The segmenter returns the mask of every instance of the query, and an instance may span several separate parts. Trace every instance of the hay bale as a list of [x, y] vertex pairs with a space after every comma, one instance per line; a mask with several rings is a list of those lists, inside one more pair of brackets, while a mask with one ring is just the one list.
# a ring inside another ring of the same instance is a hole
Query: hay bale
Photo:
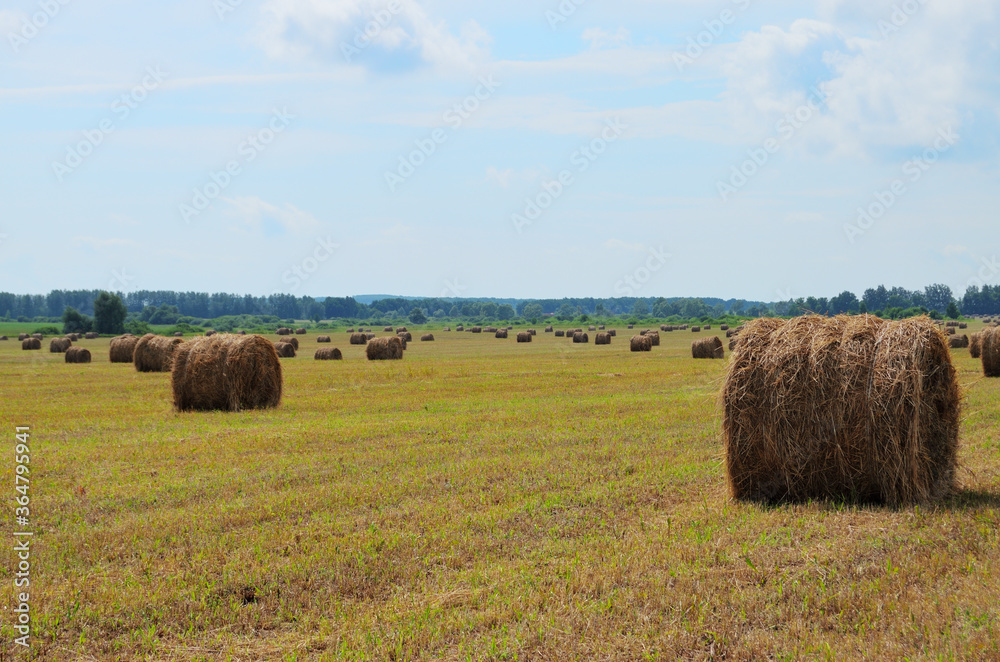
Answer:
[[70, 333], [65, 335], [65, 338], [71, 341], [72, 342], [78, 342], [80, 338], [79, 334], [74, 333]]
[[44, 335], [40, 333], [34, 333], [30, 335], [32, 337], [39, 340], [39, 341], [44, 340]]
[[362, 333], [354, 333], [350, 335], [349, 341], [351, 345], [365, 345], [368, 341], [366, 334]]
[[330, 336], [317, 336], [317, 343], [331, 343], [332, 341]]
[[944, 336], [928, 317], [893, 322], [862, 315], [831, 318], [812, 316], [788, 320], [762, 319], [749, 322], [733, 355], [721, 395], [724, 410], [723, 431], [728, 481], [733, 498], [771, 501], [840, 498], [897, 505], [931, 501], [951, 494], [955, 488], [961, 393]]
[[960, 349], [969, 348], [970, 344], [969, 337], [964, 334], [960, 336], [954, 336], [949, 338], [949, 343], [951, 348]]
[[613, 329], [608, 331], [608, 334], [613, 337], [616, 337], [617, 333], [616, 334], [616, 330]]
[[397, 336], [390, 337], [376, 338], [369, 341], [366, 351], [368, 360], [372, 361], [377, 360], [401, 360], [403, 357], [403, 347], [401, 339]]
[[178, 331], [174, 333], [173, 336], [177, 338], [182, 338], [184, 334], [180, 331]]
[[980, 359], [982, 354], [982, 333], [974, 333], [970, 338], [970, 342], [969, 346], [971, 358], [976, 359]]
[[729, 350], [731, 351], [735, 350], [735, 348], [737, 344], [737, 340], [736, 339], [732, 339], [729, 344]]
[[295, 358], [297, 353], [295, 347], [292, 343], [280, 340], [272, 344], [279, 358]]
[[705, 325], [702, 329], [708, 331], [713, 329], [711, 325]]
[[397, 332], [397, 336], [398, 336], [406, 342], [412, 342], [412, 334], [407, 331], [402, 332]]
[[408, 331], [407, 327], [403, 326], [404, 327], [400, 327], [396, 328], [396, 334], [405, 333]]
[[1000, 327], [991, 327], [981, 332], [980, 349], [984, 372], [985, 377], [1000, 377]]
[[726, 325], [724, 324], [720, 326], [720, 331], [727, 331], [727, 333], [730, 329], [729, 325]]
[[634, 328], [634, 324], [630, 324], [626, 327], [630, 330], [632, 330]]
[[481, 334], [483, 331], [482, 327], [472, 327], [471, 332], [471, 333], [476, 334]]
[[695, 326], [691, 327], [691, 332], [696, 333], [701, 332], [701, 327], [699, 326]]
[[659, 332], [648, 332], [645, 337], [649, 337], [653, 347], [660, 346], [660, 339]]
[[[210, 337], [199, 337], [183, 344], [177, 349], [172, 368], [172, 385], [174, 406], [179, 411], [238, 411], [278, 407], [282, 393], [282, 370], [274, 345], [264, 337], [255, 335], [218, 334]], [[278, 343], [290, 348], [289, 343]]]
[[595, 337], [595, 345], [610, 345], [612, 336], [608, 333], [598, 333]]
[[587, 327], [589, 332], [593, 332], [597, 330], [596, 327], [596, 326], [591, 325]]
[[546, 326], [544, 332], [547, 333], [553, 333], [554, 331], [554, 327], [552, 326]]
[[289, 328], [283, 327], [279, 327], [276, 332], [277, 335], [282, 336], [292, 335], [293, 331]]
[[638, 335], [637, 336], [633, 336], [630, 342], [630, 352], [652, 352], [652, 341], [648, 336]]
[[727, 330], [726, 333], [726, 338], [731, 338], [735, 336], [736, 334], [736, 332], [729, 330]]
[[949, 328], [955, 327], [958, 327], [960, 323], [957, 321], [948, 321], [945, 325]]
[[18, 339], [19, 341], [23, 341], [28, 338], [31, 337], [30, 335], [25, 333], [21, 333], [20, 335], [19, 333]]
[[566, 333], [562, 330], [557, 330], [553, 333], [555, 337], [565, 337]]
[[111, 340], [109, 352], [109, 358], [111, 363], [133, 363], [134, 357], [134, 351], [139, 339], [139, 338], [131, 334], [125, 334]]
[[537, 330], [533, 329], [530, 329], [526, 332], [533, 336], [537, 336]]
[[55, 338], [50, 341], [50, 353], [64, 353], [72, 346], [72, 342], [66, 338]]
[[41, 350], [41, 341], [34, 337], [30, 337], [25, 339], [22, 343], [22, 350]]
[[722, 341], [718, 336], [713, 336], [708, 338], [697, 340], [692, 343], [692, 355], [694, 359], [724, 359], [725, 355]]
[[366, 331], [365, 336], [368, 341], [372, 340], [376, 337], [375, 333], [374, 333], [370, 331]]
[[216, 335], [217, 332], [214, 330], [207, 330], [205, 334], [205, 337], [210, 337], [214, 335]]
[[83, 364], [87, 364], [91, 363], [92, 359], [91, 353], [88, 349], [80, 347], [70, 347], [65, 353], [65, 363]]
[[451, 328], [449, 327], [444, 327], [443, 330], [443, 332], [451, 332]]
[[507, 339], [508, 337], [508, 332], [506, 329], [503, 329], [495, 331], [495, 338], [502, 339]]
[[89, 340], [97, 339], [99, 336], [99, 334], [95, 332], [87, 332], [84, 337]]
[[383, 328], [383, 332], [390, 333], [392, 333], [394, 330], [395, 329], [391, 326], [387, 326]]
[[355, 329], [354, 328], [350, 328], [345, 331], [349, 334], [351, 334], [355, 333]]
[[430, 342], [435, 341], [433, 334], [425, 334], [420, 337], [421, 342]]
[[295, 348], [296, 352], [299, 350], [300, 346], [299, 340], [293, 336], [282, 341], [289, 343]]
[[6, 335], [2, 335], [1, 337], [0, 335], [0, 341], [7, 341], [9, 340], [7, 336]]
[[[533, 337], [531, 333], [525, 332], [519, 332], [516, 337], [517, 343], [528, 343], [532, 342]], [[506, 330], [505, 333], [505, 338], [506, 336]]]
[[958, 329], [963, 330], [968, 329], [968, 324], [966, 323], [959, 323]]
[[315, 360], [343, 360], [342, 352], [336, 348], [320, 348], [316, 350], [314, 357]]
[[589, 334], [582, 332], [575, 332], [573, 338], [574, 344], [585, 344], [589, 343]]
[[133, 353], [133, 363], [137, 372], [170, 372], [172, 368], [173, 357], [178, 346], [185, 342], [179, 338], [161, 337], [154, 334], [146, 334], [136, 342]]
[[460, 325], [459, 325], [457, 326], [456, 327], [456, 332], [463, 332], [465, 331], [464, 326]]

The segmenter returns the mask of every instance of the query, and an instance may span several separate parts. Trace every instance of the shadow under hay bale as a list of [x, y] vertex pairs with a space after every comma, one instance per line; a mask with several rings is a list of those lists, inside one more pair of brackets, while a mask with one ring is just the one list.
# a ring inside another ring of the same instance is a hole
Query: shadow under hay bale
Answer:
[[283, 340], [273, 343], [273, 347], [276, 353], [279, 358], [295, 358], [297, 353], [295, 346], [291, 343]]
[[830, 498], [897, 505], [926, 502], [948, 496], [955, 488], [960, 410], [960, 392], [946, 338], [928, 317], [893, 322], [862, 315], [830, 318], [811, 316], [791, 320], [761, 319], [748, 323], [732, 357], [720, 398], [724, 410], [723, 433], [729, 487], [733, 498], [766, 501]]
[[611, 334], [607, 333], [598, 333], [595, 337], [595, 345], [611, 345]]
[[133, 361], [135, 368], [138, 372], [170, 372], [172, 368], [173, 357], [176, 350], [184, 341], [179, 338], [173, 338], [157, 336], [153, 334], [146, 334], [136, 342], [133, 353]]
[[375, 338], [369, 341], [366, 349], [366, 353], [368, 360], [401, 360], [404, 354], [402, 342], [399, 337], [393, 337]]
[[178, 411], [237, 411], [272, 408], [279, 405], [282, 393], [282, 370], [274, 345], [264, 337], [253, 335], [218, 334], [214, 336], [197, 338], [181, 345], [176, 352], [172, 369], [172, 382], [174, 405]]
[[111, 363], [132, 363], [134, 359], [134, 351], [139, 338], [130, 334], [126, 334], [110, 340], [109, 359]]
[[25, 339], [22, 343], [22, 350], [41, 350], [41, 342], [39, 339], [32, 337]]
[[692, 343], [692, 357], [695, 359], [725, 359], [724, 347], [721, 339], [716, 336], [713, 337], [697, 340]]
[[343, 360], [342, 352], [336, 348], [320, 348], [316, 350], [314, 357], [315, 360]]
[[55, 338], [50, 341], [50, 353], [64, 353], [72, 346], [72, 342], [67, 338]]
[[426, 334], [421, 336], [420, 340], [422, 341], [420, 342], [431, 342], [435, 341], [433, 334]]
[[981, 332], [980, 347], [984, 373], [984, 376], [992, 378], [1000, 377], [1000, 327], [992, 327]]
[[638, 335], [637, 336], [633, 336], [630, 342], [630, 352], [652, 352], [652, 341], [648, 336]]
[[[517, 343], [528, 343], [532, 342], [533, 337], [531, 333], [527, 332], [519, 332], [516, 337]], [[506, 332], [504, 332], [505, 336], [506, 338]]]
[[88, 364], [92, 362], [92, 357], [91, 353], [88, 349], [80, 347], [70, 347], [65, 353], [65, 363], [82, 364]]

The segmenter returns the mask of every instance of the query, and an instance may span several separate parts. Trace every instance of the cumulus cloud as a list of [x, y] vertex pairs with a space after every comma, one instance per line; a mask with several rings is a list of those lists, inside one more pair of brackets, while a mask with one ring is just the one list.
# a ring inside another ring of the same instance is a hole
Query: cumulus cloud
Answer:
[[267, 0], [262, 7], [262, 18], [257, 38], [260, 45], [269, 56], [275, 59], [307, 59], [361, 66], [380, 71], [406, 71], [428, 66], [439, 70], [465, 72], [473, 70], [488, 57], [490, 37], [475, 21], [469, 20], [461, 26], [457, 34], [453, 33], [445, 22], [433, 20], [416, 0]]

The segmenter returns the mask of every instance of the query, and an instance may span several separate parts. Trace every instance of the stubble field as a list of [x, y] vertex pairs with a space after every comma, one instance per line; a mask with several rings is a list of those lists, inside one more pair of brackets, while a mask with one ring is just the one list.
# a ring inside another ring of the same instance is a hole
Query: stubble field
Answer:
[[[541, 332], [531, 344], [434, 329], [435, 342], [412, 341], [402, 362], [369, 362], [342, 330], [331, 334], [345, 361], [314, 362], [316, 332], [302, 337], [298, 358], [282, 360], [285, 393], [280, 408], [264, 412], [178, 414], [171, 409], [170, 374], [139, 374], [130, 366], [107, 362], [108, 338], [77, 343], [94, 353], [91, 365], [66, 365], [61, 354], [22, 351], [15, 339], [0, 343], [0, 389], [5, 430], [2, 527], [14, 531], [14, 427], [31, 426], [32, 554], [31, 599], [36, 660], [855, 660], [1000, 660], [1000, 380], [986, 380], [967, 350], [953, 350], [965, 398], [960, 451], [962, 493], [941, 505], [898, 509], [827, 502], [769, 507], [727, 499], [716, 399], [727, 362], [691, 360], [690, 342], [709, 333], [661, 333], [663, 344], [651, 353], [630, 353], [623, 328], [610, 346], [580, 345]], [[6, 551], [0, 572], [2, 605], [14, 605], [14, 552]], [[8, 610], [0, 628], [0, 659], [18, 659]]]

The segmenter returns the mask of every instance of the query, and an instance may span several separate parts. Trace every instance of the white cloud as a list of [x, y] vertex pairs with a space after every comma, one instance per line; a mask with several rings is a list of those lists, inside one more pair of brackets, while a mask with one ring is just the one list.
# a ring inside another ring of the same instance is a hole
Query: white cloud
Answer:
[[274, 59], [316, 59], [321, 61], [360, 65], [376, 70], [405, 71], [427, 65], [439, 70], [465, 72], [471, 71], [487, 59], [490, 37], [473, 19], [462, 25], [456, 36], [443, 21], [432, 20], [416, 0], [396, 0], [397, 14], [388, 10], [388, 3], [377, 0], [267, 0], [263, 6], [258, 42], [267, 54]]
[[318, 232], [322, 224], [313, 216], [289, 203], [279, 207], [254, 196], [249, 197], [221, 198], [230, 205], [227, 213], [239, 223], [236, 229], [250, 230], [262, 233], [266, 236], [279, 236], [287, 233], [299, 235]]
[[589, 28], [583, 31], [581, 39], [590, 42], [591, 48], [598, 49], [612, 47], [619, 47], [630, 43], [630, 33], [625, 27], [619, 27], [617, 31], [613, 33], [604, 30], [600, 28]]

